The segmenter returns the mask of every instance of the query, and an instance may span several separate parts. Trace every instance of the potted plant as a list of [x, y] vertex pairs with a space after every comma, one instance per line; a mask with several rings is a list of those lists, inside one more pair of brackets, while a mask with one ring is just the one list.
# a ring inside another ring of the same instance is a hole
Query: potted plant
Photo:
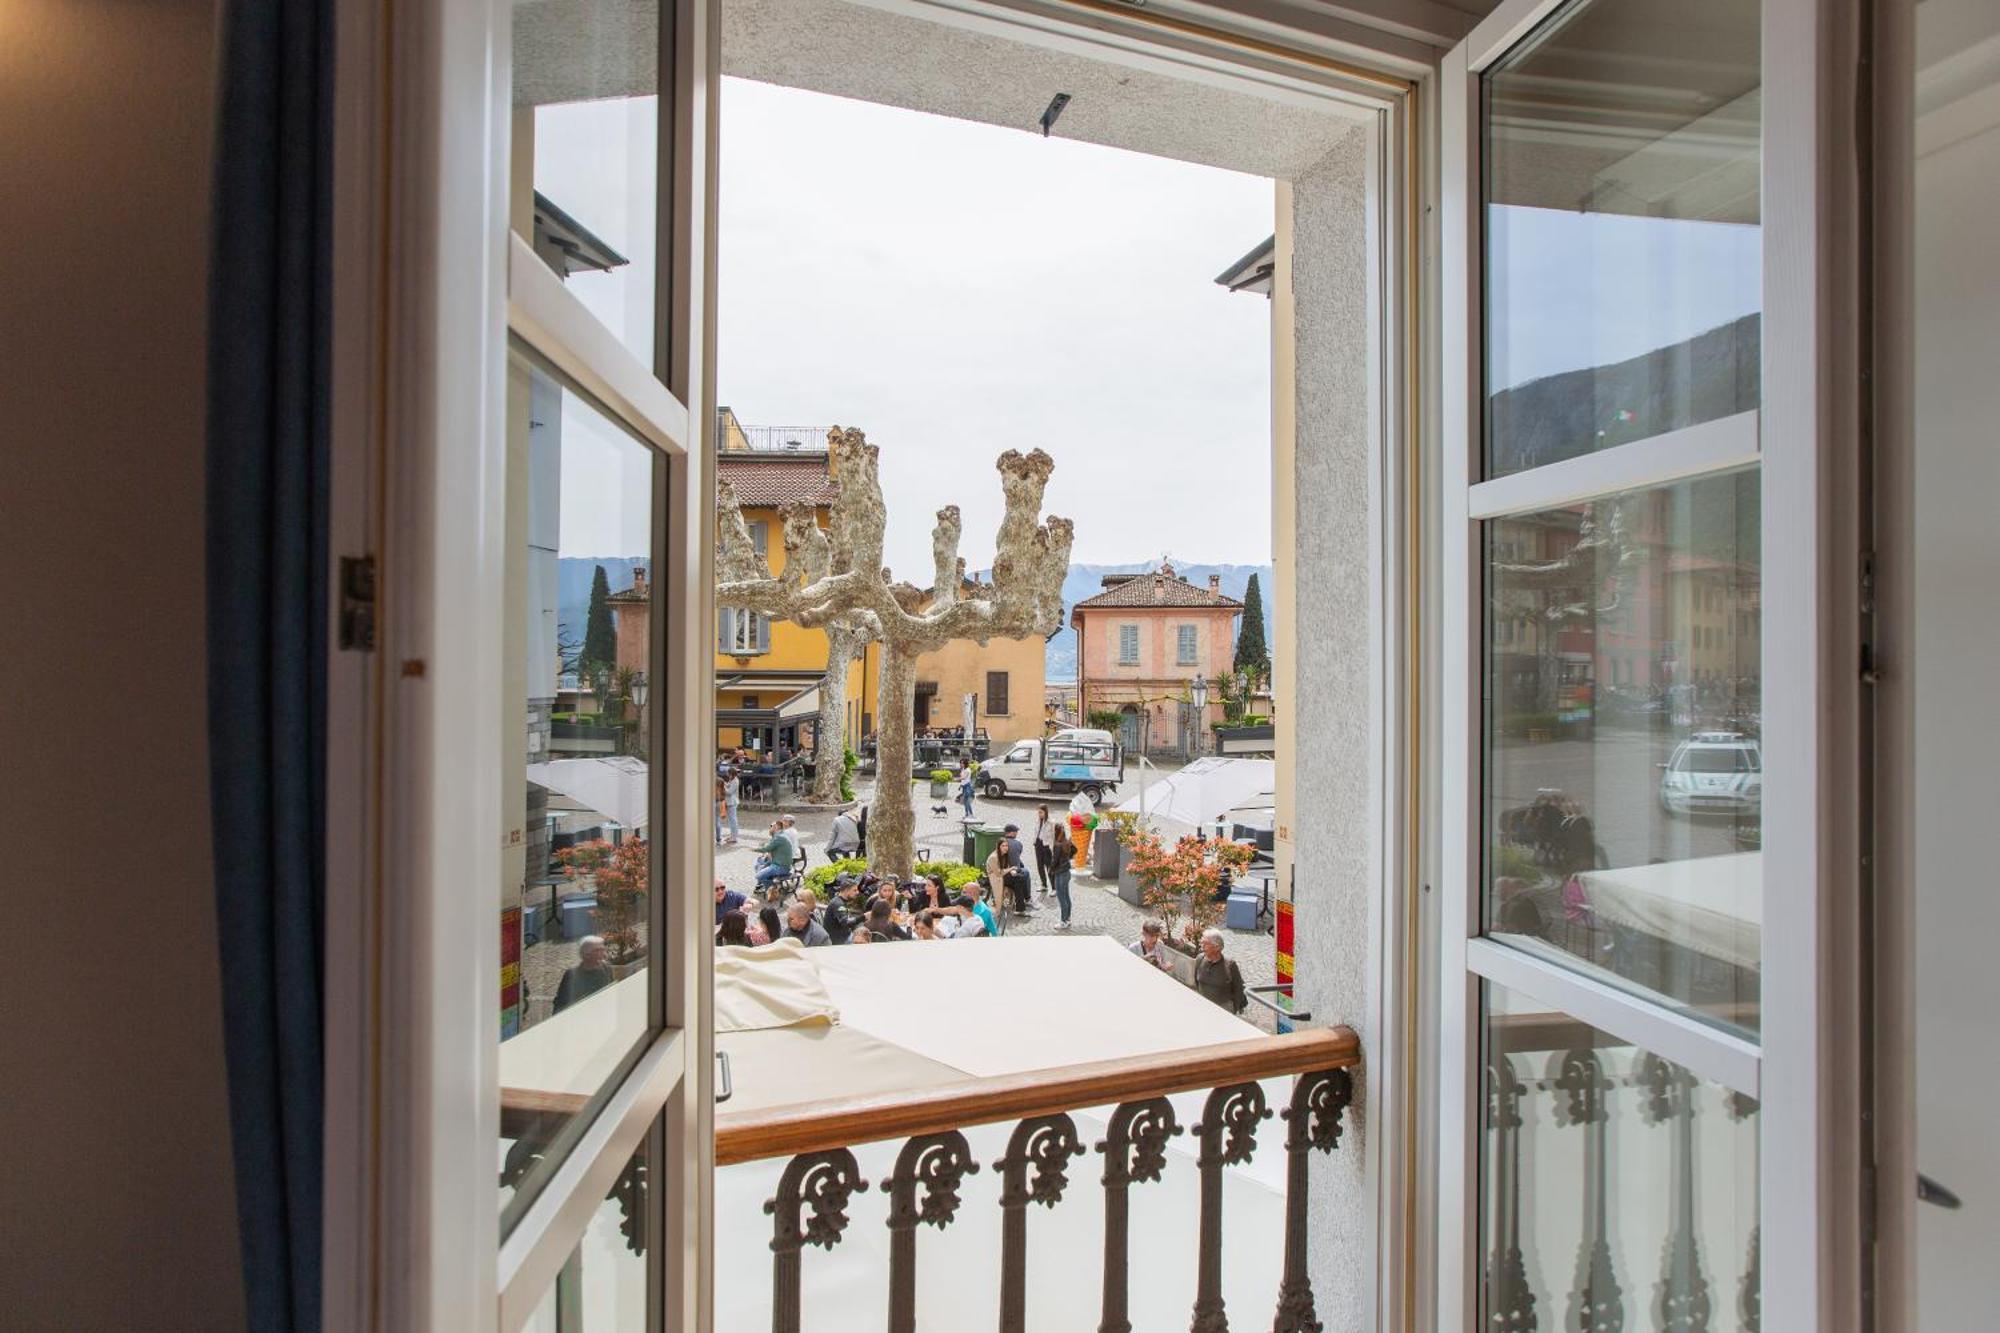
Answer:
[[929, 773], [929, 794], [934, 799], [946, 799], [950, 793], [949, 789], [953, 774], [946, 768], [932, 768]]
[[1201, 934], [1221, 918], [1223, 905], [1216, 901], [1226, 871], [1234, 875], [1249, 865], [1254, 851], [1249, 845], [1224, 839], [1186, 836], [1167, 848], [1153, 832], [1139, 829], [1129, 838], [1130, 872], [1140, 891], [1140, 904], [1158, 916], [1165, 927], [1164, 938], [1177, 975], [1190, 983]]
[[631, 836], [615, 846], [602, 839], [573, 845], [557, 854], [565, 875], [574, 884], [594, 890], [596, 902], [597, 933], [604, 938], [615, 977], [622, 979], [643, 965], [646, 951], [640, 927], [644, 917], [644, 899], [649, 880], [650, 845], [643, 837]]

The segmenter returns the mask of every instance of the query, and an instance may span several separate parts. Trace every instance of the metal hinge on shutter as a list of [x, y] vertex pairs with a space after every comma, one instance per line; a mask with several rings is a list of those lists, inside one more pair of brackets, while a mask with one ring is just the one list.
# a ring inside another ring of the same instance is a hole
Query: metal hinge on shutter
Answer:
[[375, 557], [371, 556], [341, 557], [339, 564], [338, 648], [349, 651], [372, 652], [376, 646], [376, 628], [377, 574]]

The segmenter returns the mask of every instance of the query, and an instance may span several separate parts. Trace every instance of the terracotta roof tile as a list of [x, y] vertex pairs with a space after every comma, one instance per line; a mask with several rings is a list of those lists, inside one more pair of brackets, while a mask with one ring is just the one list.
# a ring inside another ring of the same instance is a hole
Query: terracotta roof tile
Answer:
[[1076, 603], [1074, 609], [1097, 608], [1131, 608], [1156, 606], [1178, 608], [1226, 607], [1239, 610], [1242, 604], [1233, 598], [1198, 587], [1176, 576], [1156, 572], [1138, 574], [1123, 579], [1099, 593]]
[[796, 501], [817, 506], [830, 504], [837, 488], [828, 474], [825, 455], [801, 457], [732, 457], [725, 454], [718, 457], [718, 475], [730, 483], [740, 504], [752, 507], [776, 507]]

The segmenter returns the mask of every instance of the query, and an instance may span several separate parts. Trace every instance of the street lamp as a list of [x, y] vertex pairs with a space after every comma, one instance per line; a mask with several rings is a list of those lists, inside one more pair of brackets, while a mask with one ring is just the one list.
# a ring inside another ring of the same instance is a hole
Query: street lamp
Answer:
[[649, 697], [649, 683], [645, 672], [636, 672], [630, 682], [630, 696], [638, 712], [637, 747], [640, 758], [648, 757], [649, 751], [646, 732], [645, 711]]
[[1205, 676], [1198, 676], [1193, 679], [1190, 689], [1194, 712], [1194, 732], [1191, 738], [1190, 750], [1193, 755], [1200, 755], [1203, 743], [1202, 737], [1206, 726], [1206, 710], [1208, 698], [1208, 683]]

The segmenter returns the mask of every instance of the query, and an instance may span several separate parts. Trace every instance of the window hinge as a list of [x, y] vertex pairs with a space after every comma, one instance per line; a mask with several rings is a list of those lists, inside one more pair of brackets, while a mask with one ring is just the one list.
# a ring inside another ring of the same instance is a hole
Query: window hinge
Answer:
[[376, 559], [371, 556], [341, 557], [339, 568], [339, 593], [338, 648], [349, 651], [372, 652], [376, 647]]

